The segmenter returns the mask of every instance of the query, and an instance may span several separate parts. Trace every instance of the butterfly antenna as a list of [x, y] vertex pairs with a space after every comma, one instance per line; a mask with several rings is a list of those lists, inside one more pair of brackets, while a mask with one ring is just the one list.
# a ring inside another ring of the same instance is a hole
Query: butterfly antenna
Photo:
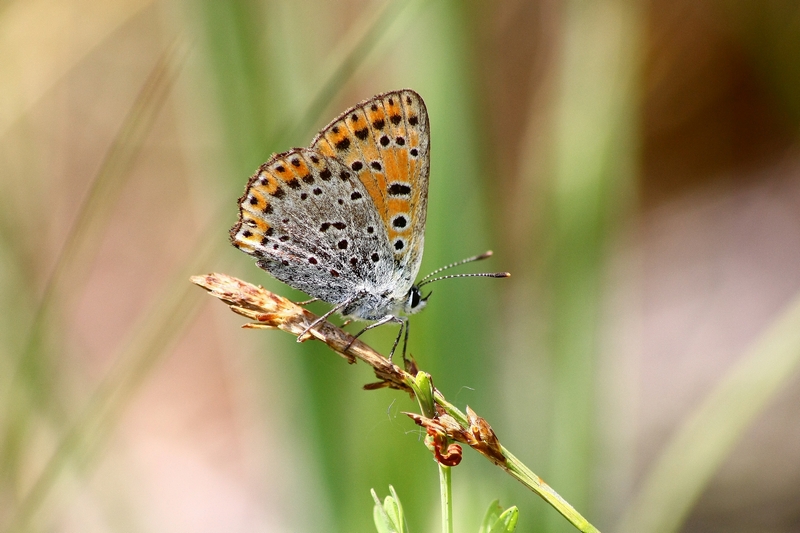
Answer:
[[455, 274], [453, 275], [448, 275], [430, 279], [433, 276], [445, 270], [468, 263], [485, 259], [492, 256], [493, 252], [490, 250], [485, 253], [467, 258], [447, 265], [435, 270], [422, 278], [417, 284], [417, 288], [421, 287], [426, 284], [445, 279], [465, 277], [487, 277], [500, 278], [509, 277], [510, 273], [506, 272], [492, 273]]
[[441, 280], [454, 278], [475, 277], [480, 277], [503, 278], [510, 277], [511, 274], [508, 272], [496, 272], [494, 273], [479, 273], [457, 274], [448, 275], [426, 280], [422, 282], [417, 284], [417, 288], [430, 283]]
[[491, 257], [494, 253], [490, 250], [485, 253], [467, 258], [450, 264], [437, 269], [425, 276], [420, 280], [420, 284], [425, 283], [425, 280], [445, 270], [464, 264], [481, 260]]

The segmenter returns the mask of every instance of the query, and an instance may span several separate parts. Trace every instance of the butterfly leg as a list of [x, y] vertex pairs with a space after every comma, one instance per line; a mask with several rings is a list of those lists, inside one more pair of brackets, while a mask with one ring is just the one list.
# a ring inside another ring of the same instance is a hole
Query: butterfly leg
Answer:
[[[387, 315], [377, 321], [367, 326], [357, 333], [346, 349], [349, 349], [355, 339], [359, 337], [367, 331], [388, 323], [393, 322], [399, 323], [401, 327], [400, 333], [402, 334], [403, 328], [406, 324], [406, 319], [392, 315]], [[389, 358], [391, 360], [400, 338], [399, 334], [393, 345]]]
[[402, 335], [404, 339], [403, 341], [402, 358], [405, 365], [406, 359], [406, 350], [409, 334], [409, 324], [408, 319], [404, 317], [399, 319], [400, 329], [392, 347], [389, 358], [391, 360]]
[[308, 333], [312, 329], [324, 321], [330, 316], [334, 313], [346, 307], [351, 303], [357, 298], [361, 296], [361, 293], [360, 293], [347, 300], [335, 306], [323, 315], [315, 320], [307, 327], [303, 331], [297, 338], [297, 342], [303, 342], [304, 338]]
[[[404, 326], [404, 336], [402, 354], [404, 365], [407, 361], [406, 356], [406, 351], [409, 335], [410, 323], [407, 318], [403, 321]], [[400, 334], [398, 334], [398, 338], [395, 342], [395, 347], [396, 345]], [[401, 325], [401, 333], [403, 333], [403, 328]]]
[[304, 306], [311, 303], [318, 301], [319, 301], [319, 298], [312, 298], [310, 299], [298, 302], [294, 302], [296, 306], [297, 305], [300, 306]]

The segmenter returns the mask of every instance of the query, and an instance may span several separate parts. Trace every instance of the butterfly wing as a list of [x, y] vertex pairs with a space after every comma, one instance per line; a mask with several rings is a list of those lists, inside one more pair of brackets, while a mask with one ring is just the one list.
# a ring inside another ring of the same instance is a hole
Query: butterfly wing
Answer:
[[418, 272], [423, 252], [428, 187], [430, 143], [428, 114], [422, 98], [412, 90], [406, 89], [377, 95], [347, 110], [325, 127], [312, 141], [311, 148], [323, 154], [337, 159], [355, 173], [369, 195], [383, 224], [396, 268], [393, 270], [395, 293], [403, 296], [410, 288]]
[[374, 286], [395, 261], [378, 211], [373, 207], [365, 187], [352, 170], [336, 159], [311, 149], [299, 148], [275, 155], [251, 177], [239, 202], [240, 209], [239, 220], [230, 232], [232, 245], [258, 259], [257, 264], [280, 280], [316, 298], [335, 304], [341, 303], [361, 290], [364, 285]]

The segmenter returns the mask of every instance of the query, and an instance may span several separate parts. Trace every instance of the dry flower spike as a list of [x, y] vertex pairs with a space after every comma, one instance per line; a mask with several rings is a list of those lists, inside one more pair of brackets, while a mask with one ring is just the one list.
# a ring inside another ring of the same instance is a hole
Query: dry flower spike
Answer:
[[[435, 418], [427, 418], [417, 414], [407, 413], [417, 424], [425, 428], [432, 441], [434, 455], [441, 464], [455, 466], [461, 461], [462, 451], [459, 445], [448, 442], [449, 438], [468, 445], [492, 461], [545, 500], [580, 531], [593, 532], [598, 531], [570, 505], [513, 455], [503, 448], [489, 424], [468, 407], [466, 415], [448, 402], [440, 392], [433, 388], [437, 413]], [[244, 327], [256, 329], [278, 329], [300, 336], [318, 317], [295, 303], [270, 291], [224, 274], [213, 273], [190, 278], [193, 282], [224, 302], [235, 312], [254, 321]], [[362, 360], [371, 366], [380, 382], [364, 386], [369, 390], [388, 387], [413, 393], [412, 383], [417, 372], [416, 366], [412, 360], [406, 372], [367, 345], [341, 329], [327, 322], [323, 322], [307, 333], [323, 342], [350, 363]]]
[[[280, 329], [296, 336], [301, 334], [319, 317], [288, 299], [262, 288], [225, 274], [212, 273], [207, 275], [193, 276], [190, 280], [227, 304], [232, 311], [255, 321], [243, 327], [255, 329]], [[380, 383], [368, 385], [368, 388], [390, 387], [411, 392], [406, 382], [406, 374], [396, 365], [371, 348], [348, 333], [324, 320], [307, 334], [325, 343], [338, 354], [352, 363], [359, 359], [372, 366]]]

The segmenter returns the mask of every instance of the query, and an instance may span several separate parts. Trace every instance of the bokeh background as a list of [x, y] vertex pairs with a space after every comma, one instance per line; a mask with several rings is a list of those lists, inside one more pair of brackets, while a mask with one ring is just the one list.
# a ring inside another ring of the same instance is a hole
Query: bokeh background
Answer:
[[[411, 532], [438, 530], [437, 472], [415, 426], [400, 412], [416, 407], [398, 392], [361, 390], [373, 377], [364, 365], [350, 366], [317, 343], [296, 344], [286, 333], [240, 330], [243, 321], [189, 282], [189, 276], [219, 270], [300, 299], [227, 244], [246, 179], [271, 153], [308, 144], [314, 133], [343, 109], [378, 92], [411, 86], [426, 99], [431, 119], [432, 163], [424, 272], [491, 247], [493, 259], [463, 270], [510, 270], [510, 280], [454, 280], [437, 284], [426, 312], [412, 318], [410, 350], [448, 398], [485, 416], [503, 443], [602, 531], [800, 532], [800, 145], [800, 6], [797, 2], [656, 0], [551, 1], [359, 0], [230, 1], [134, 0], [5, 0], [0, 3], [0, 518], [0, 531], [373, 532], [371, 487], [384, 496], [392, 483], [404, 504]], [[560, 514], [469, 450], [454, 474], [456, 531], [475, 531], [491, 499], [521, 508], [519, 532], [572, 532]], [[386, 352], [396, 329], [387, 326], [364, 337]]]

